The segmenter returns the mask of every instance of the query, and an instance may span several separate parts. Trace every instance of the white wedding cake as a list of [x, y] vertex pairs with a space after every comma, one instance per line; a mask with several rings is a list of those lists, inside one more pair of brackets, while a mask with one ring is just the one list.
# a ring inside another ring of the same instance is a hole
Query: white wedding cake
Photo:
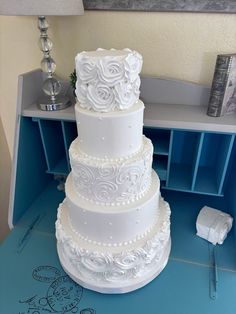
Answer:
[[142, 63], [142, 58], [140, 54], [129, 49], [119, 50], [107, 50], [99, 49], [93, 52], [82, 52], [76, 56], [76, 71], [77, 75], [76, 92], [78, 101], [75, 107], [78, 136], [71, 145], [69, 151], [72, 170], [67, 179], [65, 186], [66, 197], [63, 203], [59, 206], [56, 226], [57, 248], [61, 264], [70, 277], [84, 287], [103, 293], [124, 293], [140, 288], [156, 277], [164, 268], [168, 260], [170, 249], [170, 207], [160, 196], [160, 181], [152, 166], [153, 145], [150, 140], [142, 135], [144, 104], [139, 100], [140, 74]]

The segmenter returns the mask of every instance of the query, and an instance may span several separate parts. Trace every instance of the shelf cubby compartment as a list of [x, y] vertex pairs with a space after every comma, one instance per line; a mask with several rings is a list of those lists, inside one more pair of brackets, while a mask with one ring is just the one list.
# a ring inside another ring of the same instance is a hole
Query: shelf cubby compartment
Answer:
[[144, 128], [144, 135], [151, 139], [154, 147], [154, 154], [163, 155], [168, 155], [169, 153], [170, 133], [172, 131], [168, 130], [155, 128]]
[[173, 131], [170, 152], [171, 150], [171, 154], [169, 164], [169, 169], [167, 177], [166, 187], [171, 189], [183, 191], [191, 191], [193, 182], [196, 165], [199, 153], [199, 148], [201, 141], [201, 133], [199, 132]]
[[205, 194], [219, 195], [223, 195], [223, 187], [226, 174], [232, 150], [235, 135], [228, 134], [206, 133], [205, 132], [198, 167], [196, 175], [196, 180], [193, 189], [194, 191]]
[[166, 181], [167, 175], [168, 157], [169, 156], [161, 155], [154, 155], [153, 158], [153, 168], [157, 173], [160, 179], [160, 181]]
[[63, 138], [62, 125], [61, 121], [54, 120], [50, 120], [34, 118], [34, 119], [38, 124], [39, 128], [45, 156], [47, 167], [47, 173], [59, 175], [64, 175], [68, 174], [69, 170], [66, 155], [65, 148], [65, 144]]
[[69, 150], [70, 145], [72, 142], [77, 136], [77, 130], [76, 123], [73, 121], [62, 121], [62, 129], [64, 141], [65, 147], [66, 158], [68, 166], [69, 171], [70, 169]]

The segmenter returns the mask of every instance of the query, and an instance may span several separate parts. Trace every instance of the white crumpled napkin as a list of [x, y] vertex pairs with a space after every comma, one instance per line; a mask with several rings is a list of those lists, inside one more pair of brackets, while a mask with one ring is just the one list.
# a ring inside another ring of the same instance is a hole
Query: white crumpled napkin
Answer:
[[228, 214], [216, 209], [206, 206], [204, 206], [200, 211], [198, 215], [196, 223], [197, 235], [202, 238], [210, 242], [215, 245], [218, 244], [223, 244], [224, 241], [227, 236], [228, 232], [231, 230], [233, 222], [233, 218]]

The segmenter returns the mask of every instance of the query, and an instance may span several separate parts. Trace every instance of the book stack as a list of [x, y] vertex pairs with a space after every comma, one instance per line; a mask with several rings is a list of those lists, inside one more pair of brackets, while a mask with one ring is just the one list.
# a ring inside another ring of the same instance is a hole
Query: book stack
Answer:
[[221, 54], [216, 56], [217, 57], [213, 79], [212, 84], [208, 107], [207, 114], [210, 116], [218, 117], [223, 115], [232, 113], [236, 111], [236, 54]]

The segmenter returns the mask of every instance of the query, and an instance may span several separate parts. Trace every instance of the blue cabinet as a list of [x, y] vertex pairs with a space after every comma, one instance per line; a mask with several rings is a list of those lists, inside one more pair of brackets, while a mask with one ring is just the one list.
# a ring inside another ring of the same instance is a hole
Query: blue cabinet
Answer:
[[[144, 78], [142, 96], [146, 103], [144, 134], [152, 139], [154, 147], [153, 164], [161, 180], [161, 191], [163, 196], [170, 204], [172, 212], [171, 217], [171, 226], [172, 248], [169, 262], [164, 271], [152, 282], [143, 288], [125, 295], [104, 295], [83, 289], [71, 281], [66, 275], [61, 267], [56, 253], [55, 224], [58, 204], [64, 199], [64, 193], [60, 188], [60, 180], [67, 176], [70, 170], [68, 151], [70, 143], [77, 135], [73, 106], [62, 112], [46, 113], [38, 110], [35, 104], [36, 96], [40, 94], [41, 78], [40, 71], [34, 71], [21, 76], [19, 80], [19, 92], [22, 96], [18, 101], [18, 112], [11, 192], [11, 204], [9, 214], [9, 223], [13, 228], [9, 236], [0, 247], [0, 312], [5, 314], [22, 313], [42, 314], [49, 313], [71, 313], [90, 314], [122, 313], [201, 314], [234, 314], [236, 309], [236, 259], [235, 226], [229, 234], [223, 245], [216, 247], [217, 270], [213, 265], [212, 254], [213, 246], [196, 236], [195, 224], [199, 210], [205, 205], [217, 208], [227, 212], [236, 218], [236, 118], [233, 124], [233, 116], [215, 120], [209, 117], [189, 123], [192, 116], [188, 114], [186, 120], [183, 113], [181, 123], [170, 113], [168, 118], [168, 105], [149, 104], [145, 90], [147, 88], [149, 96], [155, 98], [147, 87], [163, 84], [163, 80], [153, 79], [154, 81]], [[203, 109], [194, 107], [191, 111], [198, 116]], [[182, 81], [179, 86], [183, 91], [186, 87]], [[172, 82], [166, 82], [171, 90]], [[215, 273], [218, 277], [218, 283], [215, 279]], [[185, 109], [184, 105], [177, 110]], [[197, 90], [203, 90], [197, 86]]]
[[173, 190], [219, 196], [223, 196], [223, 189], [227, 172], [230, 172], [230, 161], [233, 157], [234, 153], [233, 149], [235, 140], [235, 133], [227, 133], [185, 130], [171, 129], [170, 130], [164, 129], [151, 128], [145, 127], [144, 134], [153, 140], [154, 149], [153, 166], [156, 170], [162, 182], [162, 188]]

